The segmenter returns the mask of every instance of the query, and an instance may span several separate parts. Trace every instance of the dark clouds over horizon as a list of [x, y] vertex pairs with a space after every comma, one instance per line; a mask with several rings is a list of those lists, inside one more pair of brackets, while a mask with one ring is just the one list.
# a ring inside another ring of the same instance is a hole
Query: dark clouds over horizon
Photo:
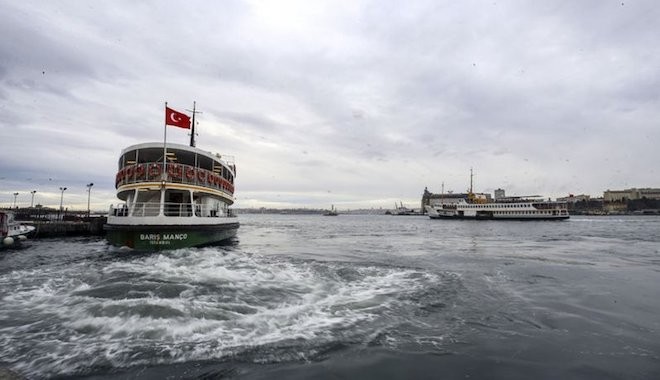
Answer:
[[[312, 2], [302, 1], [152, 2], [0, 1], [0, 112], [0, 207], [10, 204], [16, 191], [21, 203], [29, 203], [29, 190], [37, 189], [40, 204], [58, 205], [60, 186], [68, 186], [67, 200], [72, 206], [86, 202], [85, 183], [95, 182], [93, 204], [102, 209], [114, 201], [113, 180], [119, 151], [130, 144], [162, 140], [163, 102], [183, 111], [196, 100], [200, 110], [198, 147], [237, 157], [237, 206], [390, 207], [394, 201], [418, 202], [423, 188], [463, 190], [468, 186], [470, 166], [475, 168], [477, 190], [490, 191], [501, 186], [511, 194], [541, 194], [552, 197], [583, 193], [598, 197], [607, 188], [660, 187], [656, 163], [660, 161], [660, 98], [659, 6], [653, 1], [590, 1], [519, 1], [414, 1], [410, 2], [380, 1]], [[169, 129], [167, 140], [184, 144], [188, 138], [185, 131]]]

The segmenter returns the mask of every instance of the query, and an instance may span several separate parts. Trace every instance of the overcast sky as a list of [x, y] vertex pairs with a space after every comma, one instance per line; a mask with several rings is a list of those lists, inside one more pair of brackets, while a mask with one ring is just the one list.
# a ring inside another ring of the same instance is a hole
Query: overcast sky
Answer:
[[[163, 139], [164, 102], [181, 111], [198, 106], [198, 148], [236, 157], [236, 207], [392, 207], [395, 201], [418, 207], [423, 189], [463, 191], [469, 186], [469, 168], [474, 168], [475, 191], [491, 192], [500, 186], [510, 195], [539, 194], [553, 198], [571, 193], [599, 196], [607, 189], [660, 186], [660, 5], [655, 1], [435, 1], [140, 1], [0, 1], [0, 207], [12, 205], [16, 191], [18, 205], [30, 205], [30, 190], [36, 190], [35, 203], [59, 207], [60, 187], [66, 187], [64, 206], [86, 208], [86, 184], [93, 181], [92, 208], [103, 209], [116, 202], [114, 184], [118, 156], [125, 146]], [[189, 139], [186, 130], [168, 126], [168, 141], [185, 144]]]

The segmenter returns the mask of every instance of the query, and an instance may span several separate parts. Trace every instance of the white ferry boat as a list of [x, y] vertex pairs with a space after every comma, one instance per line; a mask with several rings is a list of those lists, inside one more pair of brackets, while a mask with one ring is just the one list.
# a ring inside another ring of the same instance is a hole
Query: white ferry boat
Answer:
[[546, 201], [538, 196], [522, 197], [509, 197], [499, 198], [493, 201], [481, 194], [475, 194], [472, 190], [472, 174], [471, 172], [470, 188], [465, 197], [453, 197], [445, 199], [441, 197], [440, 203], [425, 206], [428, 216], [432, 219], [468, 219], [491, 220], [561, 220], [570, 218], [566, 202]]
[[568, 219], [570, 216], [568, 212], [566, 203], [560, 202], [546, 201], [526, 199], [521, 198], [508, 201], [501, 201], [490, 203], [473, 203], [465, 199], [461, 199], [457, 202], [452, 204], [442, 204], [431, 206], [426, 206], [428, 216], [432, 219], [480, 219], [503, 220], [555, 220]]
[[234, 201], [234, 179], [236, 175], [236, 168], [233, 158], [204, 151], [194, 147], [194, 132], [193, 128], [190, 146], [166, 143], [146, 143], [130, 146], [123, 150], [119, 160], [115, 183], [118, 198], [125, 203], [110, 206], [107, 223], [104, 227], [109, 243], [118, 246], [141, 250], [160, 250], [212, 244], [235, 236], [240, 224], [230, 208]]

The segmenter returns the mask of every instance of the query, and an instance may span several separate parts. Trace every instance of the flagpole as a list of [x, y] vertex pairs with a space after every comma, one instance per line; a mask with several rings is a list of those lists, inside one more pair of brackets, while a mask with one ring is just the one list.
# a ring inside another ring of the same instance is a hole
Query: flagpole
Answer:
[[161, 190], [159, 206], [159, 216], [164, 216], [165, 205], [165, 180], [167, 171], [166, 164], [167, 150], [166, 143], [167, 121], [167, 102], [165, 102], [165, 114], [164, 135], [163, 158], [163, 169], [160, 180], [162, 185]]
[[[161, 173], [167, 173], [166, 163], [167, 149], [166, 145], [167, 125], [167, 120], [165, 120], [164, 131], [164, 140], [163, 159], [163, 172]], [[165, 102], [165, 109], [167, 115], [167, 102]]]

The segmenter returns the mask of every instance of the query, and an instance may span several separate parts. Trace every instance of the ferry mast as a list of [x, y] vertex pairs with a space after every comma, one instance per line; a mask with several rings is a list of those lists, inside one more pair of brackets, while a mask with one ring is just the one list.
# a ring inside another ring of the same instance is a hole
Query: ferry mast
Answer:
[[186, 110], [193, 113], [192, 114], [191, 129], [190, 147], [195, 147], [195, 117], [196, 113], [203, 113], [199, 111], [196, 111], [196, 101], [194, 101], [193, 104], [193, 109], [191, 110]]

